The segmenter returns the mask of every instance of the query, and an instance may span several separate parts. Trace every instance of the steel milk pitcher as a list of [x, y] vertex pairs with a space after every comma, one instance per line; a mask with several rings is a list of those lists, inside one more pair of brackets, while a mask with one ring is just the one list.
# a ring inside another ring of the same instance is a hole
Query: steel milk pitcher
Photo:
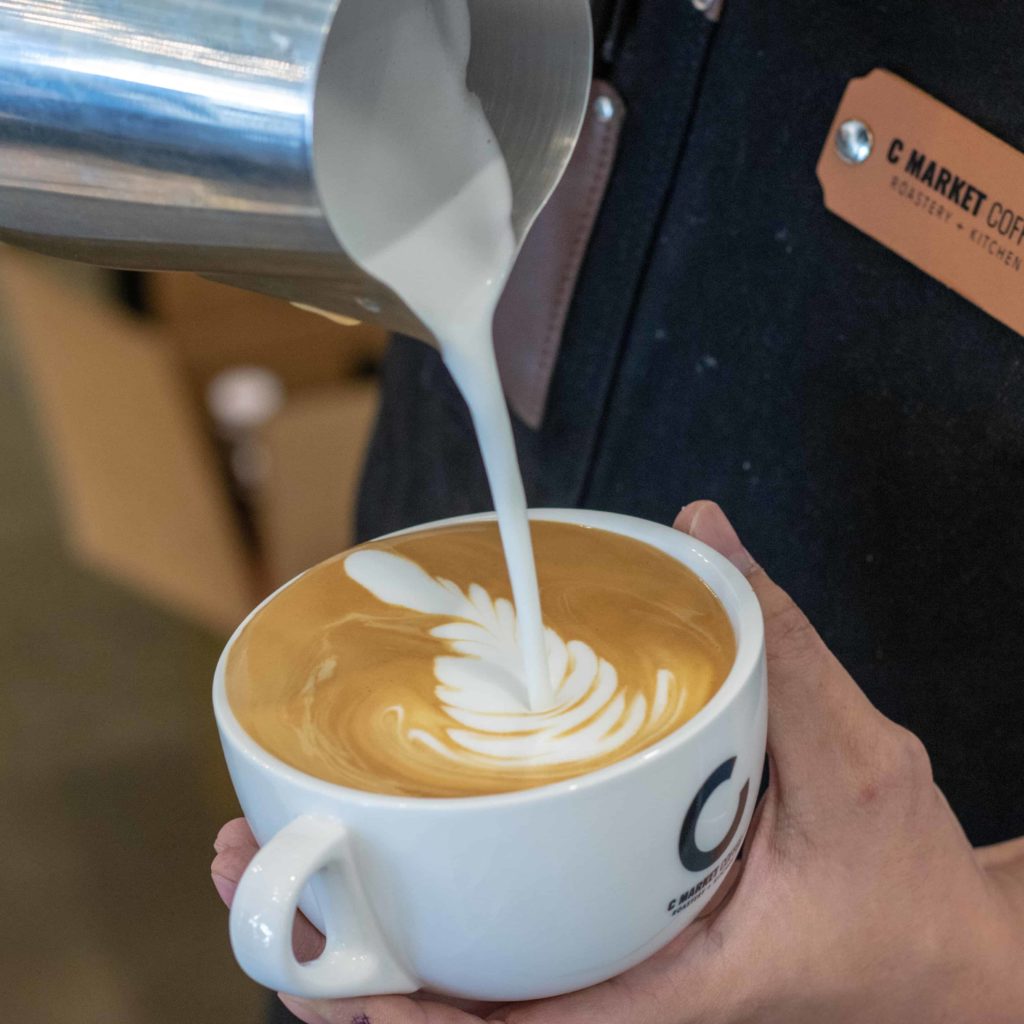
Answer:
[[[323, 106], [362, 26], [391, 14], [385, 0], [0, 0], [0, 240], [57, 256], [121, 269], [194, 271], [210, 278], [432, 340], [430, 332], [391, 289], [362, 270], [347, 253], [324, 198], [325, 151], [361, 140], [330, 137], [341, 130]], [[514, 232], [521, 242], [566, 167], [582, 122], [590, 87], [592, 43], [588, 0], [467, 0], [472, 38], [466, 85], [478, 96], [506, 160], [513, 187]]]

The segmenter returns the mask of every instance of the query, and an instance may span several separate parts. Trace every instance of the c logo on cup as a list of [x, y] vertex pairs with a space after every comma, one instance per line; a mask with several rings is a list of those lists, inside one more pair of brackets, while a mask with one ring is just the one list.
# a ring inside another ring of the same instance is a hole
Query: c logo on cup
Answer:
[[703, 850], [697, 844], [695, 834], [698, 821], [705, 805], [713, 792], [732, 777], [737, 757], [732, 757], [721, 764], [708, 778], [694, 798], [686, 814], [679, 839], [679, 855], [684, 868], [697, 874], [713, 866], [725, 852], [737, 832], [746, 807], [750, 789], [750, 781], [745, 782], [739, 797], [737, 809], [728, 831], [724, 838], [712, 850]]

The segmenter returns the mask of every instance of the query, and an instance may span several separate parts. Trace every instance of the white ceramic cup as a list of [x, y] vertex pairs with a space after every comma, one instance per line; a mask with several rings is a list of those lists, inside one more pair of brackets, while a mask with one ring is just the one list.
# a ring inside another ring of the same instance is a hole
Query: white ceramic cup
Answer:
[[[766, 747], [766, 689], [763, 620], [755, 596], [742, 574], [708, 546], [665, 526], [611, 513], [570, 510], [531, 511], [531, 518], [599, 528], [648, 543], [696, 572], [718, 594], [738, 640], [736, 660], [720, 690], [696, 716], [658, 744], [613, 765], [574, 779], [508, 794], [463, 798], [410, 798], [357, 791], [312, 777], [271, 756], [243, 731], [229, 706], [225, 685], [226, 658], [243, 625], [227, 645], [214, 676], [214, 707], [227, 762], [241, 806], [261, 847], [237, 888], [230, 918], [231, 942], [240, 965], [255, 980], [277, 991], [313, 998], [427, 991], [501, 1002], [547, 997], [599, 983], [643, 961], [674, 938], [704, 908], [736, 857], [753, 813]], [[327, 936], [325, 952], [313, 963], [297, 963], [292, 950], [292, 928], [297, 906]], [[490, 514], [447, 520], [451, 524], [493, 519]]]

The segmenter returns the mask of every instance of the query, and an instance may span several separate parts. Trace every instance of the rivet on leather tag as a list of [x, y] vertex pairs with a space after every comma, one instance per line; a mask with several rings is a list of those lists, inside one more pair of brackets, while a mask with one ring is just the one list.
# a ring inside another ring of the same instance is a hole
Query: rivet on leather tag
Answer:
[[827, 208], [1018, 332], [1024, 334], [1024, 155], [929, 95], [885, 69], [877, 69], [862, 78], [852, 80], [845, 91], [816, 168]]

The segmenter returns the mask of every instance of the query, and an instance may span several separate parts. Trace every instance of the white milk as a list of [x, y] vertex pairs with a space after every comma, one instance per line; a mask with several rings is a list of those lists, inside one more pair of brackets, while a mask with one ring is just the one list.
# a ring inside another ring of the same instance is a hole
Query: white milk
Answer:
[[553, 705], [543, 713], [523, 711], [514, 615], [506, 600], [493, 598], [481, 585], [473, 584], [464, 590], [450, 580], [432, 576], [411, 560], [390, 552], [363, 548], [344, 559], [345, 573], [382, 602], [449, 620], [433, 628], [430, 634], [447, 642], [451, 655], [435, 658], [436, 694], [453, 726], [440, 734], [407, 727], [399, 707], [396, 727], [406, 740], [420, 743], [447, 760], [469, 768], [493, 771], [497, 762], [511, 768], [580, 764], [606, 757], [628, 746], [639, 733], [653, 734], [667, 722], [678, 720], [687, 699], [687, 689], [669, 669], [658, 669], [653, 699], [622, 693], [616, 668], [584, 641], [563, 638], [550, 629], [546, 631]]
[[479, 101], [465, 87], [470, 48], [470, 23], [467, 0], [347, 0], [344, 26], [349, 39], [335, 83], [330, 116], [345, 129], [331, 134], [347, 143], [333, 148], [325, 160], [344, 195], [327, 196], [330, 214], [348, 250], [365, 269], [400, 295], [440, 342], [442, 356], [470, 409], [496, 510], [515, 603], [528, 707], [536, 711], [551, 707], [553, 700], [524, 490], [494, 352], [492, 325], [495, 308], [515, 258], [516, 242], [511, 223], [512, 189], [506, 165]]

